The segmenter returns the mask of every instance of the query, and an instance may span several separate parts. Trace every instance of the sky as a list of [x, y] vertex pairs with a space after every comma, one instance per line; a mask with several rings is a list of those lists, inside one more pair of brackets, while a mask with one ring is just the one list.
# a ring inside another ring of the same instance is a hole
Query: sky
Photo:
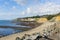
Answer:
[[31, 16], [42, 15], [51, 14], [55, 14], [60, 12], [60, 0], [0, 0], [0, 20], [11, 20], [16, 18], [27, 17]]

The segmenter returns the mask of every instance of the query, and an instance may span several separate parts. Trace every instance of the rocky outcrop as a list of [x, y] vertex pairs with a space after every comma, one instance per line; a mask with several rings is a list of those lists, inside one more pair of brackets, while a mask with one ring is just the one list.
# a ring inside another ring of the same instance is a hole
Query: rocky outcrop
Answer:
[[41, 25], [35, 28], [28, 31], [23, 32], [14, 34], [1, 38], [0, 39], [1, 40], [19, 40], [17, 39], [22, 40], [40, 40], [38, 39], [43, 40], [59, 40], [60, 38], [60, 22], [47, 22], [45, 23], [44, 23]]

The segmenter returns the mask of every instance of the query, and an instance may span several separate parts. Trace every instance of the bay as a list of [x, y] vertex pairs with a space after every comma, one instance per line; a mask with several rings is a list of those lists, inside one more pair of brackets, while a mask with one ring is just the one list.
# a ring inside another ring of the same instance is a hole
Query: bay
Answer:
[[3, 26], [7, 26], [9, 27], [7, 28], [0, 28], [0, 36], [4, 36], [12, 34], [19, 32], [22, 32], [22, 30], [17, 30], [12, 28], [8, 28], [11, 27], [23, 27], [25, 26], [17, 25], [14, 23], [13, 24], [11, 20], [0, 20], [0, 27]]

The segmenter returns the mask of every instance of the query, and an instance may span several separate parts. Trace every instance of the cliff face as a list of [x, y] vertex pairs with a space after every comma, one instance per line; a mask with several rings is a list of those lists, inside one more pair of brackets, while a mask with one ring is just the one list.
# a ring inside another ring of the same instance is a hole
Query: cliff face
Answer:
[[46, 18], [39, 18], [37, 21], [37, 23], [43, 23], [48, 21], [48, 19]]
[[[55, 40], [59, 40], [60, 38], [60, 22], [47, 22], [35, 28], [28, 31], [22, 32], [23, 33], [18, 33], [11, 35], [1, 38], [0, 39], [1, 40], [15, 40], [20, 39], [23, 40], [21, 39], [25, 40], [30, 39], [35, 40], [38, 35], [41, 35], [39, 36], [43, 39], [40, 40], [50, 39], [49, 38], [52, 40], [52, 39]], [[45, 38], [46, 35], [47, 38]], [[17, 38], [18, 39], [16, 39], [16, 38]]]
[[50, 15], [46, 15], [38, 16], [40, 15], [30, 17], [20, 18], [19, 18], [12, 20], [16, 22], [25, 21], [36, 21], [36, 19], [43, 18], [48, 18], [46, 19], [51, 20], [53, 17], [60, 16], [60, 11], [59, 13]]

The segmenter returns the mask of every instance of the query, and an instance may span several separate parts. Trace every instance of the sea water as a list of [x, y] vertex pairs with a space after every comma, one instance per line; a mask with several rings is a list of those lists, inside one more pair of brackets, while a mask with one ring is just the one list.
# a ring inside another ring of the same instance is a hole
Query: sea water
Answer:
[[[13, 22], [9, 20], [0, 20], [0, 32], [0, 36], [3, 36], [13, 34], [19, 32], [23, 31], [21, 30], [17, 30], [12, 28], [8, 28], [11, 27], [23, 27], [20, 25], [16, 25], [15, 23], [11, 23]], [[3, 26], [7, 26], [9, 27], [7, 28], [1, 28]]]

